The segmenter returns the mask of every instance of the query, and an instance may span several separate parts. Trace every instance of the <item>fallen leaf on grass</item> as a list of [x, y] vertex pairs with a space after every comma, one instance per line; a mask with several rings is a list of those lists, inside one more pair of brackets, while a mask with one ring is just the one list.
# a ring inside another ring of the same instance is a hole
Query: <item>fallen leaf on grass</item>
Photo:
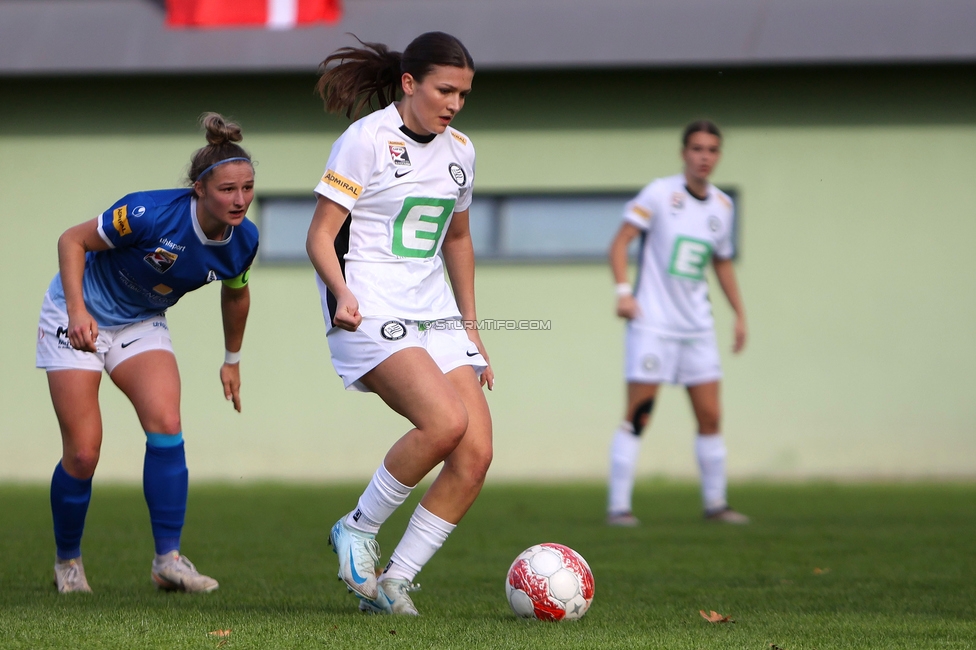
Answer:
[[208, 633], [209, 636], [219, 637], [219, 638], [231, 636], [231, 632], [230, 628], [225, 630], [215, 630]]
[[775, 644], [770, 644], [770, 646], [769, 646], [771, 650], [786, 650]]
[[724, 616], [720, 614], [713, 610], [710, 611], [710, 613], [706, 613], [704, 610], [700, 610], [700, 615], [708, 621], [712, 623], [734, 623], [735, 621], [728, 616]]
[[224, 646], [228, 643], [228, 639], [223, 639], [217, 643], [216, 648], [220, 648]]
[[822, 569], [818, 567], [815, 567], [813, 571], [814, 576], [815, 575], [819, 575], [824, 574], [830, 572], [830, 568], [824, 568]]
[[396, 635], [396, 631], [394, 630], [389, 630], [389, 633], [392, 635]]

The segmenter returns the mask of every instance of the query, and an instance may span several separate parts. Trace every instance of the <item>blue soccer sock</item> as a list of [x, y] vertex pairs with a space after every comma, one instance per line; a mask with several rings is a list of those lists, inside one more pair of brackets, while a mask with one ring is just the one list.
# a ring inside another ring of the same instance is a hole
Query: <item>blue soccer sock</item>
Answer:
[[156, 552], [159, 556], [179, 549], [181, 533], [184, 522], [188, 491], [188, 472], [185, 460], [184, 446], [181, 433], [173, 435], [147, 433], [147, 440], [143, 480], [144, 494], [149, 510]]
[[52, 479], [50, 495], [56, 545], [58, 558], [64, 560], [80, 557], [81, 553], [80, 547], [88, 508], [90, 502], [92, 479], [82, 480], [70, 476], [59, 462], [54, 471]]

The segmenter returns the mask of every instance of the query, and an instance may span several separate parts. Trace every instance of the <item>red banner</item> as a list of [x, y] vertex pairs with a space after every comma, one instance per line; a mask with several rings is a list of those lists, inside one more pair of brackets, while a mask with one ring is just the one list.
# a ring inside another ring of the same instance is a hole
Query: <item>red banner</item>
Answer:
[[341, 17], [341, 0], [166, 0], [166, 23], [169, 28], [209, 28], [264, 27], [272, 29], [287, 29], [319, 23], [336, 23]]

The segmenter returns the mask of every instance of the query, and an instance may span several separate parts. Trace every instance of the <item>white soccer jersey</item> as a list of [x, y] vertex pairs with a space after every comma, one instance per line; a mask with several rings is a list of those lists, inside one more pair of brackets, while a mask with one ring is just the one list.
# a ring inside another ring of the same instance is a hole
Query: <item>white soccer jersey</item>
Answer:
[[683, 174], [654, 180], [628, 203], [624, 212], [624, 220], [644, 231], [635, 296], [642, 313], [631, 322], [632, 326], [653, 331], [661, 335], [682, 337], [702, 335], [712, 330], [714, 324], [705, 276], [705, 268], [712, 258], [729, 259], [733, 254], [734, 211], [731, 197], [709, 184], [707, 198], [702, 202], [687, 191]]
[[[386, 316], [412, 320], [431, 320], [460, 317], [456, 301], [445, 279], [442, 261], [438, 253], [454, 213], [466, 210], [471, 203], [475, 158], [474, 146], [467, 137], [450, 127], [441, 135], [419, 136], [406, 130], [393, 104], [353, 123], [333, 145], [327, 168], [315, 191], [350, 210], [350, 216], [335, 242], [347, 285], [358, 300], [363, 317]], [[334, 316], [335, 302], [319, 278], [319, 287], [330, 317]]]

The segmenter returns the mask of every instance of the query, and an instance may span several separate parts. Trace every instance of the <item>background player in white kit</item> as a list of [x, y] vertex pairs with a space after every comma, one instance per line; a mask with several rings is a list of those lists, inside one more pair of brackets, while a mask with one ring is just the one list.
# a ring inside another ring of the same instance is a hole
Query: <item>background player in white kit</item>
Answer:
[[[491, 420], [482, 385], [493, 386], [493, 375], [477, 329], [474, 293], [474, 257], [468, 222], [475, 158], [471, 140], [449, 126], [471, 89], [475, 64], [458, 39], [438, 31], [419, 35], [400, 55], [380, 44], [364, 43], [362, 48], [343, 48], [326, 59], [318, 88], [329, 111], [351, 116], [376, 98], [382, 109], [352, 124], [334, 144], [324, 176], [316, 188], [318, 202], [308, 234], [307, 249], [317, 273], [333, 363], [347, 389], [372, 391], [415, 426], [392, 446], [354, 509], [334, 525], [329, 539], [339, 559], [339, 576], [360, 599], [360, 610], [376, 613], [418, 615], [409, 593], [417, 588], [411, 581], [443, 543], [479, 494], [492, 457]], [[418, 506], [380, 579], [374, 573], [380, 554], [375, 534], [418, 482], [443, 460], [444, 466]], [[439, 251], [452, 281], [448, 287]], [[391, 104], [401, 90], [403, 99]]]
[[[721, 434], [719, 389], [721, 370], [704, 268], [711, 261], [719, 283], [735, 313], [733, 352], [741, 352], [746, 341], [746, 321], [731, 259], [733, 255], [734, 211], [731, 199], [708, 181], [721, 153], [721, 135], [717, 125], [703, 119], [687, 126], [682, 136], [684, 173], [650, 182], [625, 208], [624, 221], [611, 245], [609, 256], [617, 287], [617, 315], [628, 320], [626, 346], [627, 407], [625, 417], [612, 438], [607, 524], [622, 526], [638, 525], [631, 506], [635, 471], [642, 432], [646, 426], [661, 382], [686, 386], [699, 427], [695, 448], [701, 474], [703, 506], [706, 519], [736, 524], [748, 523], [748, 517], [729, 508], [726, 496], [725, 444]], [[636, 289], [627, 282], [627, 251], [629, 243], [638, 236], [642, 236]]]

